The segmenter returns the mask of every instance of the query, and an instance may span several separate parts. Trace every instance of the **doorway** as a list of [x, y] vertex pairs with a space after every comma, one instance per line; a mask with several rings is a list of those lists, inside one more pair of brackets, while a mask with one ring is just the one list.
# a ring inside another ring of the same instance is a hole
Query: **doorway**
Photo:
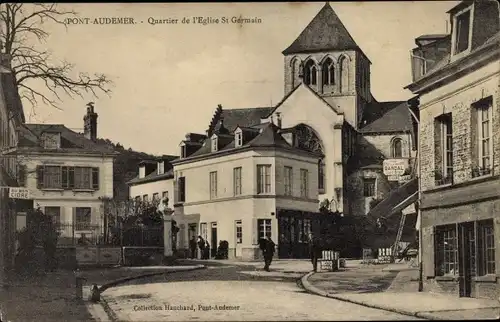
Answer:
[[236, 220], [235, 223], [235, 257], [237, 258], [241, 258], [242, 254], [242, 220]]
[[211, 250], [211, 257], [215, 257], [217, 253], [218, 240], [217, 233], [217, 222], [212, 222], [211, 225], [211, 244], [210, 242]]
[[458, 242], [459, 250], [458, 248], [459, 271], [459, 297], [472, 297], [473, 279], [475, 275], [476, 257], [476, 243], [474, 222], [466, 222], [458, 224]]

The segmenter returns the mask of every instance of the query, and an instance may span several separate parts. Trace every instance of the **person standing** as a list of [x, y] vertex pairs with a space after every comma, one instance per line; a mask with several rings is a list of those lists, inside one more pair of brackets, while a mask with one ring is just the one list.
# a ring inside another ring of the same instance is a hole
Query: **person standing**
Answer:
[[200, 236], [198, 236], [198, 240], [197, 242], [200, 254], [200, 259], [204, 259], [205, 242], [205, 240]]
[[211, 256], [210, 255], [210, 251], [211, 251], [209, 242], [207, 241], [209, 240], [205, 240], [204, 251], [204, 259], [209, 260]]
[[318, 259], [322, 256], [321, 251], [322, 253], [322, 249], [318, 239], [311, 233], [309, 233], [309, 250], [310, 254], [311, 262], [312, 263], [314, 272], [317, 272], [317, 265]]
[[271, 264], [275, 250], [275, 244], [272, 240], [270, 236], [266, 236], [265, 248], [264, 255], [265, 265], [264, 270], [268, 271], [269, 273], [270, 269], [269, 268]]
[[191, 259], [195, 259], [196, 257], [196, 250], [198, 246], [197, 247], [197, 242], [194, 236], [193, 235], [189, 243]]

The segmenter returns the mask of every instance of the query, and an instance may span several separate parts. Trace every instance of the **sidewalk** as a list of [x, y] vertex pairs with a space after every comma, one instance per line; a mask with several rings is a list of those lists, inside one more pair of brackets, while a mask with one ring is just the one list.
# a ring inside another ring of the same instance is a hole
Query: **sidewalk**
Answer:
[[82, 300], [76, 300], [76, 280], [74, 272], [70, 270], [61, 270], [44, 274], [35, 274], [24, 276], [12, 276], [9, 282], [0, 290], [0, 309], [3, 315], [4, 321], [95, 321], [106, 321], [110, 319], [100, 303], [95, 304], [88, 301], [91, 285], [96, 284], [105, 289], [126, 281], [147, 276], [164, 274], [170, 272], [190, 270], [204, 268], [203, 266], [160, 266], [104, 268], [81, 270], [81, 276], [87, 279], [84, 283]]
[[75, 300], [75, 280], [73, 271], [58, 271], [45, 274], [41, 274], [23, 277], [15, 276], [1, 289], [0, 296], [0, 307], [3, 314], [4, 321], [91, 321], [94, 320], [89, 313], [83, 300]]
[[305, 289], [312, 293], [373, 308], [381, 309], [393, 312], [427, 319], [438, 320], [487, 319], [497, 319], [500, 315], [500, 302], [491, 300], [470, 298], [460, 298], [449, 295], [422, 292], [418, 292], [418, 269], [409, 269], [403, 264], [389, 264], [384, 267], [380, 267], [371, 274], [373, 280], [384, 274], [393, 274], [392, 282], [384, 288], [378, 289], [374, 288], [370, 289], [370, 285], [366, 286], [354, 277], [358, 273], [360, 281], [370, 280], [368, 270], [362, 268], [352, 271], [353, 277], [349, 282], [343, 281], [342, 272], [324, 273], [315, 274], [309, 273], [302, 278], [302, 283]]

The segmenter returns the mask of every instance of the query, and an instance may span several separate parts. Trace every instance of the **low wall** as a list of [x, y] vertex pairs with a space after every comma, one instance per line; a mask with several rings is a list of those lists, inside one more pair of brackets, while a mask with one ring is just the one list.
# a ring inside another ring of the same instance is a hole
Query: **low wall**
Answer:
[[[57, 267], [68, 269], [75, 269], [79, 267], [90, 266], [114, 266], [120, 264], [121, 258], [121, 247], [111, 246], [63, 246], [61, 245], [57, 247], [56, 254], [56, 259]], [[44, 265], [46, 261], [46, 257], [44, 249], [41, 247], [35, 247], [34, 262]]]

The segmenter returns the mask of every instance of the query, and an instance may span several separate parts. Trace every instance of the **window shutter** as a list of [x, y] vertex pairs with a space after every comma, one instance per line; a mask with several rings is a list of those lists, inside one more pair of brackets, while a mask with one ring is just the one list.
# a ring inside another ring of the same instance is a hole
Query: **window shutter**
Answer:
[[179, 180], [174, 180], [174, 203], [178, 203], [180, 199], [179, 192]]
[[253, 245], [257, 245], [259, 244], [258, 231], [259, 227], [258, 226], [258, 219], [256, 218], [252, 218], [252, 227], [251, 225], [252, 233], [252, 243]]
[[64, 166], [62, 168], [62, 179], [61, 181], [63, 190], [64, 189], [68, 189], [68, 167]]
[[37, 166], [37, 188], [39, 189], [43, 189], [44, 187], [44, 166]]
[[68, 189], [73, 189], [75, 186], [75, 168], [73, 167], [68, 167]]
[[95, 167], [93, 168], [92, 169], [92, 189], [95, 190], [99, 190], [99, 168]]
[[26, 186], [27, 170], [27, 166], [25, 165], [19, 165], [18, 170], [18, 183], [20, 187], [24, 187]]
[[423, 270], [424, 276], [429, 277], [434, 277], [436, 269], [435, 268], [435, 240], [436, 236], [435, 227], [426, 227], [422, 229], [422, 249], [423, 255], [422, 253]]

